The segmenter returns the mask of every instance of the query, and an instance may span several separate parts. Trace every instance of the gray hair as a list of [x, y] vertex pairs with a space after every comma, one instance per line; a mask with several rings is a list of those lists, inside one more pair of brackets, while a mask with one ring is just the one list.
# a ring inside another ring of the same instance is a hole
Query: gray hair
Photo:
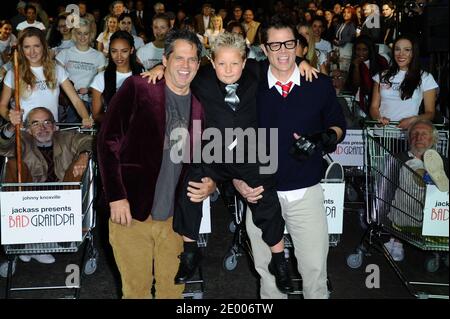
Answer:
[[55, 119], [52, 112], [47, 108], [45, 107], [35, 107], [37, 108], [33, 108], [27, 115], [25, 122], [25, 127], [29, 128], [31, 124], [30, 122], [31, 118], [35, 113], [39, 111], [44, 112], [48, 115], [50, 121], [54, 123], [55, 123]]
[[238, 49], [243, 59], [247, 58], [246, 57], [246, 44], [245, 40], [242, 35], [234, 33], [224, 32], [219, 35], [213, 42], [211, 46], [212, 56], [213, 61], [215, 57], [215, 52], [221, 48], [223, 47], [232, 48]]
[[422, 124], [429, 126], [432, 132], [433, 140], [433, 147], [435, 147], [439, 140], [439, 133], [438, 131], [431, 121], [424, 119], [419, 119], [417, 120], [411, 124], [408, 130], [408, 137], [410, 140], [411, 136], [411, 135], [414, 129], [417, 125]]

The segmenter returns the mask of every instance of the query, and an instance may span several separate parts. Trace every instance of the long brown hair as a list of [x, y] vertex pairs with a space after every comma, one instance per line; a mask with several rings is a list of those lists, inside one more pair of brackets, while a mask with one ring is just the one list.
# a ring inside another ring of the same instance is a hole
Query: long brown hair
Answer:
[[43, 67], [44, 76], [46, 81], [47, 87], [52, 90], [56, 88], [57, 84], [56, 75], [56, 64], [51, 58], [44, 32], [37, 28], [33, 27], [28, 27], [21, 32], [18, 41], [19, 62], [20, 78], [20, 95], [25, 96], [30, 95], [29, 91], [33, 89], [36, 83], [36, 78], [31, 69], [30, 64], [23, 51], [23, 43], [25, 38], [33, 37], [34, 36], [38, 38], [41, 43], [43, 49], [41, 62]]
[[412, 45], [412, 56], [411, 61], [406, 72], [405, 77], [400, 86], [401, 99], [404, 100], [412, 98], [414, 92], [421, 84], [421, 80], [423, 72], [420, 65], [420, 60], [419, 45], [417, 39], [414, 35], [404, 34], [398, 37], [395, 41], [392, 48], [392, 54], [393, 58], [391, 62], [391, 66], [389, 68], [381, 77], [381, 82], [386, 83], [392, 86], [391, 79], [401, 70], [397, 63], [395, 59], [395, 47], [397, 43], [401, 40], [408, 40]]

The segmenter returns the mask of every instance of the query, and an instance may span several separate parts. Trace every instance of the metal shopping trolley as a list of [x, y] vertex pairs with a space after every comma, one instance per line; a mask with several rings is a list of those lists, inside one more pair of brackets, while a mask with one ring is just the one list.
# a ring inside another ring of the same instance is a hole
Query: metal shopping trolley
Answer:
[[[95, 213], [93, 205], [94, 197], [94, 162], [90, 160], [87, 168], [80, 182], [30, 183], [0, 183], [1, 235], [2, 244], [8, 259], [8, 266], [6, 290], [6, 298], [10, 297], [11, 292], [42, 290], [68, 289], [72, 291], [75, 298], [79, 297], [83, 275], [93, 274], [97, 268], [97, 252], [94, 247], [93, 232], [96, 222]], [[15, 275], [19, 275], [18, 255], [36, 254], [75, 253], [83, 248], [79, 265], [72, 264], [71, 272], [77, 276], [67, 277], [64, 285], [58, 285], [23, 287], [13, 287], [13, 273], [17, 270]], [[4, 181], [6, 168], [5, 162], [1, 180]], [[93, 130], [88, 130], [93, 134]]]
[[[448, 222], [446, 226], [446, 233], [436, 228], [437, 224], [430, 226], [430, 215], [434, 208], [435, 202], [441, 198], [441, 203], [446, 203], [446, 207], [439, 207], [448, 211], [448, 193], [439, 192], [435, 185], [425, 185], [421, 176], [400, 160], [396, 155], [397, 154], [408, 149], [406, 133], [396, 128], [388, 127], [381, 128], [374, 126], [374, 123], [369, 123], [364, 132], [365, 146], [365, 163], [367, 190], [366, 194], [367, 218], [368, 227], [355, 253], [348, 256], [347, 263], [350, 268], [359, 268], [362, 264], [364, 255], [368, 254], [369, 250], [374, 248], [378, 251], [382, 252], [410, 293], [419, 298], [448, 298], [448, 295], [436, 295], [418, 291], [415, 286], [444, 286], [448, 287], [448, 283], [436, 283], [414, 282], [408, 280], [395, 262], [380, 238], [386, 234], [390, 234], [424, 251], [430, 251], [434, 252], [432, 256], [426, 260], [426, 270], [436, 272], [441, 258], [439, 252], [447, 252], [445, 259], [448, 267]], [[448, 128], [439, 127], [439, 138], [436, 149], [441, 154], [448, 154], [448, 143], [449, 135]], [[439, 208], [435, 210], [438, 215]], [[429, 203], [431, 199], [434, 203]]]

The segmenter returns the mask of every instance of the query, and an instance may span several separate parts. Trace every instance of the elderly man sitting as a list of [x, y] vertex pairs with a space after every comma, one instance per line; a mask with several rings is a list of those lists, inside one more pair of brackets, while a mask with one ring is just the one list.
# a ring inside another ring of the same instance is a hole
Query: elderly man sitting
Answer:
[[[66, 131], [58, 131], [52, 114], [46, 107], [37, 107], [30, 111], [25, 122], [26, 131], [21, 133], [23, 163], [22, 168], [22, 182], [67, 182], [80, 181], [87, 166], [93, 145], [93, 137], [89, 135]], [[17, 166], [15, 157], [15, 125], [22, 125], [22, 113], [11, 109], [9, 115], [11, 122], [4, 125], [0, 128], [0, 155], [4, 156], [9, 158], [6, 169], [4, 182], [17, 182]], [[52, 263], [56, 260], [52, 255], [42, 254], [38, 255], [22, 255], [18, 257], [23, 261], [28, 263], [32, 258], [41, 263]]]
[[[394, 196], [391, 209], [388, 215], [389, 219], [399, 228], [411, 229], [421, 227], [421, 223], [417, 222], [413, 217], [409, 218], [402, 212], [398, 210], [400, 209], [413, 216], [422, 214], [423, 209], [420, 205], [416, 205], [409, 198], [419, 198], [424, 194], [423, 190], [426, 184], [434, 184], [442, 192], [449, 192], [448, 165], [448, 160], [442, 158], [440, 154], [434, 149], [438, 141], [438, 132], [431, 122], [427, 120], [418, 120], [410, 126], [408, 134], [409, 142], [409, 151], [401, 152], [395, 156], [406, 165], [400, 169], [398, 180], [400, 184], [410, 182], [408, 178], [411, 174], [410, 169], [417, 173], [413, 179], [417, 187], [408, 186], [396, 190]], [[393, 237], [385, 245], [395, 261], [401, 261], [405, 257], [402, 243]], [[404, 190], [409, 189], [408, 195]]]

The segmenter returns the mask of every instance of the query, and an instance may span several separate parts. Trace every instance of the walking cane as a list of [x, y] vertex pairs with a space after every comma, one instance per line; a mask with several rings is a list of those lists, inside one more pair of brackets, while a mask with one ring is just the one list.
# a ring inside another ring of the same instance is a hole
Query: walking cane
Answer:
[[[16, 124], [15, 127], [16, 149], [17, 174], [17, 179], [19, 184], [22, 183], [22, 158], [21, 139], [21, 135], [20, 124]], [[18, 49], [19, 48], [15, 47], [13, 55], [14, 63], [14, 67], [15, 89], [15, 109], [20, 112], [21, 109], [20, 104], [20, 85], [19, 70], [18, 53]]]

